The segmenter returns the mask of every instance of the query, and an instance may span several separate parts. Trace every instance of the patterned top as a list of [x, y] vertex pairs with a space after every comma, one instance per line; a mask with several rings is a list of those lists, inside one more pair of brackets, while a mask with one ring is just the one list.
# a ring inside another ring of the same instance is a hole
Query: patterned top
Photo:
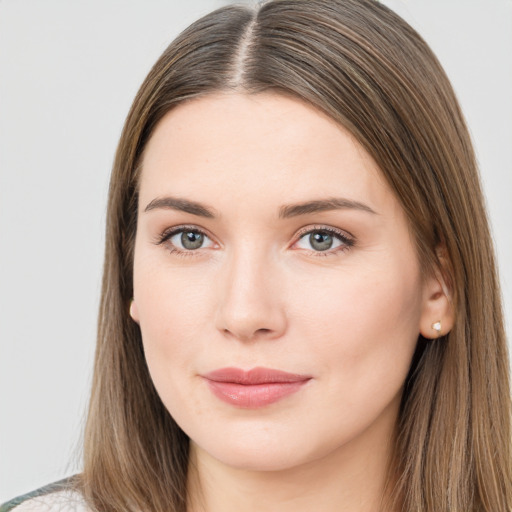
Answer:
[[71, 477], [48, 485], [24, 495], [16, 498], [0, 506], [0, 512], [8, 512], [12, 511], [17, 512], [90, 512], [83, 498], [80, 493], [70, 488]]

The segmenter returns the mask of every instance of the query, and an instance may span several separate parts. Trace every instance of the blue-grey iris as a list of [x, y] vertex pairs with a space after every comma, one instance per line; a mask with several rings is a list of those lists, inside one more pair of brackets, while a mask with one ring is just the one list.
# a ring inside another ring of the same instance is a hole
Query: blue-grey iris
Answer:
[[189, 231], [184, 231], [181, 236], [181, 242], [184, 248], [188, 250], [192, 250], [200, 248], [202, 245], [205, 237], [201, 233]]
[[328, 233], [324, 232], [317, 232], [310, 234], [309, 239], [312, 248], [319, 251], [323, 251], [327, 250], [331, 248], [333, 244], [333, 236]]

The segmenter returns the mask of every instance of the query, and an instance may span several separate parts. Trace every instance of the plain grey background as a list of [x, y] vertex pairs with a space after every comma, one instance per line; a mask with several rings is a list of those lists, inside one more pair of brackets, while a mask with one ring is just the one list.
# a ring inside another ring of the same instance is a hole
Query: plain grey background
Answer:
[[[0, 502], [79, 470], [80, 436], [90, 383], [100, 286], [106, 197], [110, 168], [122, 125], [136, 91], [152, 64], [177, 33], [202, 14], [230, 2], [219, 0], [0, 0]], [[501, 273], [509, 333], [512, 322], [512, 92], [512, 0], [391, 0], [383, 1], [407, 19], [428, 41], [444, 65], [456, 89], [475, 142], [496, 243]]]

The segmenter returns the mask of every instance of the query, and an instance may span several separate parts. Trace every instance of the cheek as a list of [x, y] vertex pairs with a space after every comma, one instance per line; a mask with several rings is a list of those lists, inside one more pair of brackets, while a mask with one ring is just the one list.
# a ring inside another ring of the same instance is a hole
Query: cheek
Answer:
[[200, 348], [202, 324], [207, 315], [210, 287], [204, 286], [204, 280], [200, 281], [177, 270], [170, 269], [156, 273], [149, 265], [144, 268], [139, 268], [135, 281], [136, 298], [140, 316], [140, 325], [146, 359], [152, 377], [158, 389], [165, 388], [165, 383], [178, 375], [180, 369], [191, 368]]
[[304, 340], [316, 340], [315, 356], [336, 384], [355, 392], [359, 390], [364, 395], [370, 395], [384, 383], [390, 383], [389, 393], [397, 392], [407, 374], [418, 337], [422, 298], [420, 275], [414, 259], [395, 259], [389, 257], [389, 261], [381, 261], [380, 265], [346, 269], [328, 279], [303, 284], [305, 292], [297, 300], [297, 318], [302, 318], [299, 329]]

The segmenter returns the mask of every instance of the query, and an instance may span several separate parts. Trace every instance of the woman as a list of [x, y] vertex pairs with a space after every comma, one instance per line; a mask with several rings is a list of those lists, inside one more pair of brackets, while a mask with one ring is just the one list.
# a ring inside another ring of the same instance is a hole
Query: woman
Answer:
[[499, 294], [491, 245], [472, 147], [457, 101], [440, 65], [420, 37], [388, 8], [369, 0], [273, 0], [255, 9], [232, 7], [221, 9], [196, 22], [173, 42], [152, 69], [133, 103], [118, 149], [110, 187], [105, 266], [93, 389], [85, 437], [83, 474], [51, 488], [54, 493], [22, 503], [16, 510], [36, 510], [39, 503], [74, 503], [85, 510], [170, 510], [194, 512], [205, 510], [495, 511], [512, 509], [508, 367]]

